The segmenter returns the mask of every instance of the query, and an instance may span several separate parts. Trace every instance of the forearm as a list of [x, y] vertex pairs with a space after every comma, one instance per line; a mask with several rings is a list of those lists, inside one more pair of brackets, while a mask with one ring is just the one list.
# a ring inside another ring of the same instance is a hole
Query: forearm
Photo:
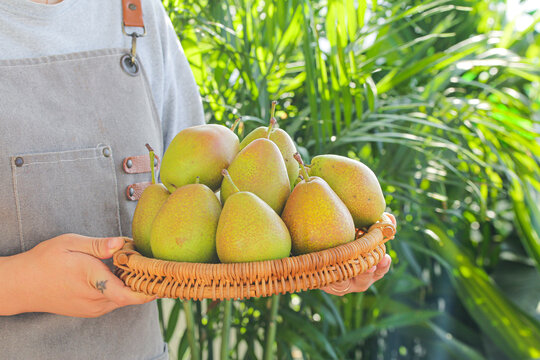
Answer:
[[18, 314], [26, 311], [26, 297], [24, 294], [24, 277], [20, 275], [25, 270], [21, 268], [21, 261], [19, 261], [22, 254], [5, 257], [0, 257], [0, 282], [2, 285], [2, 291], [0, 291], [0, 316], [6, 316]]

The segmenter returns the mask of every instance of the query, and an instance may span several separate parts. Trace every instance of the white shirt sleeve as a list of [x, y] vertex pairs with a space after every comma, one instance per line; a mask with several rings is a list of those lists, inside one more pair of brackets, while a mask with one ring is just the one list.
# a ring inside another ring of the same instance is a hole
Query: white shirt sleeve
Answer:
[[157, 32], [158, 37], [151, 36], [140, 39], [141, 43], [145, 41], [154, 41], [146, 46], [141, 57], [146, 57], [151, 68], [146, 70], [158, 112], [161, 120], [165, 149], [177, 133], [184, 128], [205, 123], [202, 102], [199, 91], [187, 59], [171, 22], [160, 0], [151, 0], [153, 9], [152, 14], [157, 17], [151, 24], [156, 26], [147, 30]]

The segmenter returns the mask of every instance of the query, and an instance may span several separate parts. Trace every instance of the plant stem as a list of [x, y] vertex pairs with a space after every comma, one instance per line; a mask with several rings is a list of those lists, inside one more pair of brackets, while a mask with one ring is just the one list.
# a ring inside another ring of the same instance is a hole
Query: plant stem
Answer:
[[191, 300], [184, 300], [183, 303], [184, 310], [186, 317], [187, 335], [190, 346], [191, 356], [190, 358], [193, 360], [199, 360], [200, 358], [199, 347], [198, 349], [197, 343], [195, 339], [195, 331], [194, 316], [192, 308], [192, 304]]
[[222, 328], [221, 340], [221, 344], [220, 359], [223, 360], [228, 360], [229, 348], [229, 342], [231, 322], [232, 306], [233, 300], [223, 300], [224, 314]]
[[305, 166], [301, 157], [299, 153], [298, 152], [294, 154], [294, 157], [297, 162], [298, 162], [301, 167], [302, 171], [303, 177], [306, 183], [310, 181], [310, 178]]
[[271, 309], [267, 329], [266, 334], [267, 334], [265, 347], [264, 352], [264, 360], [271, 360], [274, 358], [273, 353], [273, 346], [275, 342], [275, 338], [277, 326], [277, 317], [279, 306], [280, 295], [278, 294], [272, 296]]
[[145, 145], [147, 148], [149, 152], [150, 160], [151, 173], [152, 179], [152, 184], [155, 184], [155, 177], [154, 160], [155, 154], [153, 149], [147, 142]]

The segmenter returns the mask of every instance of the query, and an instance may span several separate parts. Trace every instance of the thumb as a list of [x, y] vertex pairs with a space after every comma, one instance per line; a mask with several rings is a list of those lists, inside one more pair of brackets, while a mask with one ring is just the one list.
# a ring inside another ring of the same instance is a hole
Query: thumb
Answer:
[[111, 258], [114, 253], [122, 248], [125, 242], [124, 237], [118, 237], [102, 238], [90, 237], [79, 235], [73, 235], [68, 238], [67, 246], [68, 250], [87, 254], [100, 259], [106, 259]]

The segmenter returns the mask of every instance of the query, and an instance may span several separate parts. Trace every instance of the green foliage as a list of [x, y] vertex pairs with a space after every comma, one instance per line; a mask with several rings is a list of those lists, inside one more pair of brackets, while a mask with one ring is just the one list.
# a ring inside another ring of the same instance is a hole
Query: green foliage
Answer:
[[[398, 237], [387, 245], [393, 260], [393, 270], [366, 292], [337, 297], [318, 291], [281, 296], [276, 318], [269, 298], [233, 303], [224, 323], [222, 306], [211, 307], [207, 301], [198, 304], [193, 326], [199, 328], [198, 344], [192, 344], [204, 357], [211, 358], [220, 332], [230, 333], [230, 344], [221, 350], [231, 358], [259, 358], [274, 351], [279, 359], [360, 359], [529, 358], [540, 357], [540, 316], [537, 310], [540, 286], [516, 286], [525, 275], [529, 284], [540, 284], [539, 137], [540, 105], [540, 35], [535, 30], [540, 14], [533, 14], [535, 22], [525, 30], [517, 31], [513, 22], [507, 23], [498, 1], [401, 0], [389, 2], [341, 0], [290, 0], [270, 1], [248, 0], [164, 0], [203, 95], [208, 121], [230, 125], [239, 114], [245, 120], [245, 132], [268, 122], [271, 100], [279, 100], [277, 115], [281, 126], [292, 136], [305, 160], [322, 153], [340, 154], [361, 160], [374, 170], [381, 182], [389, 209], [398, 219]], [[173, 332], [181, 312], [180, 303], [173, 305], [165, 330], [167, 340], [179, 336], [178, 357], [189, 354], [187, 336]], [[276, 319], [275, 342], [267, 336]]]

